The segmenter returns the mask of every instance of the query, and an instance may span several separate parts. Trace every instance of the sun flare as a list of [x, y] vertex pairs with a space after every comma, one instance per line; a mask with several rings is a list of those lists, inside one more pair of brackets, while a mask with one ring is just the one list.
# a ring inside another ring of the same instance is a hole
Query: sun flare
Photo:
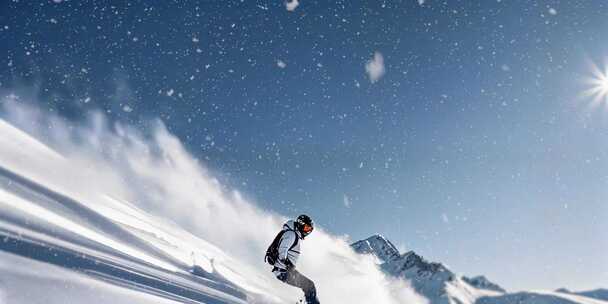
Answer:
[[590, 87], [583, 92], [585, 96], [592, 99], [592, 106], [595, 107], [606, 104], [608, 104], [608, 66], [606, 65], [601, 67], [595, 64], [596, 63], [591, 63], [591, 75], [586, 79], [586, 83]]

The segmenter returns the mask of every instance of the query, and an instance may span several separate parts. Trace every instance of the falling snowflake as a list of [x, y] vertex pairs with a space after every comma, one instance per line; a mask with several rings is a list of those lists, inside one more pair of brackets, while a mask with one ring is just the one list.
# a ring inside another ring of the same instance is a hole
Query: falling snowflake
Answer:
[[288, 11], [294, 11], [299, 5], [299, 1], [297, 0], [290, 0], [292, 1], [285, 2], [285, 6]]

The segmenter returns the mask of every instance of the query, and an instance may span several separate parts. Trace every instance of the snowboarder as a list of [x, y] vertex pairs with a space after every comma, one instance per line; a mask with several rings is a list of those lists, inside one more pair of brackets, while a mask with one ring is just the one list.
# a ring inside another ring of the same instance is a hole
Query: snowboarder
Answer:
[[300, 253], [300, 240], [302, 240], [312, 232], [314, 228], [314, 223], [310, 217], [306, 215], [299, 215], [296, 220], [289, 220], [284, 224], [282, 229], [269, 247], [266, 253], [265, 261], [274, 266], [272, 270], [273, 274], [281, 281], [290, 285], [301, 288], [305, 295], [306, 302], [309, 304], [318, 304], [320, 303], [317, 297], [316, 290], [314, 282], [296, 270], [295, 266]]

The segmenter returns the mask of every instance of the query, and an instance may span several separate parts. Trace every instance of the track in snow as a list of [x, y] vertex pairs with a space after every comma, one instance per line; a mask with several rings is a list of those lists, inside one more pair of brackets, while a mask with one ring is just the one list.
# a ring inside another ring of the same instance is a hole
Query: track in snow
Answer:
[[[56, 266], [68, 271], [84, 275], [91, 279], [111, 284], [115, 286], [182, 303], [233, 304], [246, 303], [247, 296], [244, 292], [216, 273], [200, 272], [201, 276], [195, 276], [189, 273], [190, 267], [158, 250], [122, 227], [101, 216], [84, 205], [14, 173], [0, 166], [0, 248], [3, 252], [0, 256], [0, 260], [5, 262], [6, 271], [19, 271], [6, 262], [17, 257], [33, 260], [24, 264], [39, 262]], [[102, 236], [128, 248], [136, 247], [135, 252], [144, 252], [148, 259], [143, 259], [97, 241], [104, 240]], [[11, 291], [5, 289], [10, 285], [11, 276], [7, 276], [0, 284], [0, 296], [9, 297]], [[61, 227], [60, 223], [80, 224], [84, 226], [93, 226], [86, 228], [76, 226], [81, 233], [70, 233], [71, 226], [67, 225]], [[40, 220], [35, 220], [26, 212], [49, 213]], [[44, 205], [55, 205], [57, 210], [47, 210]], [[65, 214], [76, 214], [76, 218], [61, 215], [61, 211]], [[58, 292], [70, 292], [69, 288]], [[159, 266], [153, 261], [162, 261]]]

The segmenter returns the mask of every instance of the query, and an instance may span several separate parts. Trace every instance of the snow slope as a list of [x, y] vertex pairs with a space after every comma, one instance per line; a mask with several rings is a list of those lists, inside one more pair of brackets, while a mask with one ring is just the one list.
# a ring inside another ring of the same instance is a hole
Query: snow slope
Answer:
[[[206, 277], [194, 277], [189, 272], [192, 266], [186, 253], [191, 247], [175, 242], [172, 236], [161, 231], [157, 228], [147, 230], [141, 219], [142, 215], [131, 210], [132, 221], [127, 221], [124, 212], [110, 220], [70, 199], [32, 182], [0, 167], [0, 231], [3, 262], [13, 259], [8, 253], [31, 259], [21, 264], [31, 264], [50, 271], [60, 266], [79, 285], [91, 281], [109, 282], [131, 290], [144, 290], [161, 298], [176, 299], [184, 298], [205, 303], [247, 303], [246, 289], [231, 282], [218, 269], [225, 271], [223, 266], [201, 263], [206, 269]], [[4, 295], [14, 303], [29, 303], [31, 300], [19, 302], [20, 294], [11, 292], [13, 285], [23, 281], [3, 282]], [[205, 250], [206, 254], [225, 261], [230, 259], [200, 239], [198, 250]], [[3, 266], [23, 276], [23, 270], [7, 262]], [[145, 233], [155, 236], [156, 241], [151, 242], [151, 236], [145, 241], [135, 235]], [[84, 279], [83, 273], [88, 274], [89, 278]], [[48, 264], [42, 267], [40, 261]]]
[[592, 298], [601, 300], [608, 301], [608, 289], [599, 289], [584, 291], [576, 292], [572, 292], [566, 289], [562, 288], [555, 291], [558, 292], [579, 295]]
[[101, 280], [95, 279], [88, 275], [24, 257], [0, 251], [0, 271], [3, 275], [0, 284], [0, 303], [62, 304], [71, 302], [75, 299], [90, 303], [102, 303], [107, 302], [111, 299], [114, 304], [122, 304], [155, 303], [164, 304], [179, 303], [178, 299], [173, 299], [145, 292], [141, 292], [133, 288], [127, 288]]
[[[93, 279], [101, 290], [108, 290], [108, 300], [112, 292], [126, 295], [122, 302], [129, 302], [138, 291], [143, 299], [159, 298], [151, 302], [177, 301], [187, 303], [279, 303], [294, 302], [302, 296], [301, 292], [276, 280], [263, 262], [263, 254], [286, 218], [263, 210], [234, 190], [222, 184], [171, 135], [160, 122], [154, 122], [148, 133], [143, 134], [127, 126], [108, 123], [99, 112], [88, 116], [84, 125], [72, 123], [16, 101], [3, 99], [0, 104], [0, 260], [6, 269], [29, 280], [0, 280], [0, 294], [11, 303], [30, 303], [35, 301], [10, 290], [26, 290], [28, 281], [52, 281], [45, 274], [60, 268], [71, 281], [48, 283], [49, 289], [73, 296], [71, 303], [89, 302], [91, 296], [78, 288]], [[323, 303], [425, 303], [404, 281], [384, 275], [372, 260], [355, 253], [344, 238], [329, 235], [320, 227], [302, 245], [303, 254], [298, 267], [315, 281]], [[20, 269], [30, 264], [40, 268], [39, 274]], [[16, 259], [23, 263], [10, 263]]]

